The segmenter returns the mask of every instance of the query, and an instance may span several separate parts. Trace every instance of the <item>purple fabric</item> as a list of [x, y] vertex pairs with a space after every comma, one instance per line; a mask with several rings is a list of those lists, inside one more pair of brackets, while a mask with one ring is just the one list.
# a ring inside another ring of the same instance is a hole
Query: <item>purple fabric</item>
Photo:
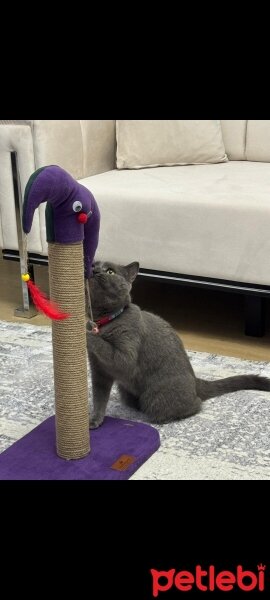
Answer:
[[[75, 180], [61, 167], [52, 165], [44, 168], [37, 175], [27, 192], [23, 214], [23, 228], [25, 233], [29, 233], [31, 229], [35, 210], [42, 202], [49, 202], [53, 209], [55, 241], [62, 244], [67, 244], [79, 242], [84, 240], [85, 270], [85, 277], [91, 276], [92, 265], [98, 243], [100, 223], [100, 213], [95, 199], [92, 193], [86, 188]], [[83, 204], [81, 212], [88, 214], [91, 210], [92, 214], [85, 225], [78, 222], [78, 213], [74, 212], [72, 206], [75, 201], [79, 201]]]
[[[96, 430], [91, 430], [91, 452], [86, 458], [77, 460], [67, 461], [59, 458], [56, 453], [55, 444], [55, 417], [51, 417], [45, 421], [24, 437], [13, 445], [0, 455], [0, 480], [120, 480], [130, 479], [131, 475], [160, 447], [160, 440], [158, 431], [150, 425], [131, 421], [106, 417], [103, 425]], [[124, 471], [115, 470], [111, 467], [124, 454], [135, 458], [134, 462]]]

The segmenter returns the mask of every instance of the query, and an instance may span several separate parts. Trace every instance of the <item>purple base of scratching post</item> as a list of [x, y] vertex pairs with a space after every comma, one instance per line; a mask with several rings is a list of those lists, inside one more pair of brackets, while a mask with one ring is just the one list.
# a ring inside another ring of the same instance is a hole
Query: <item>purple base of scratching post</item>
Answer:
[[86, 458], [68, 461], [62, 459], [57, 456], [55, 448], [55, 417], [51, 417], [42, 423], [23, 438], [15, 443], [0, 455], [0, 480], [126, 480], [160, 447], [160, 440], [158, 431], [149, 425], [125, 420], [107, 417], [100, 428], [91, 431], [91, 452]]

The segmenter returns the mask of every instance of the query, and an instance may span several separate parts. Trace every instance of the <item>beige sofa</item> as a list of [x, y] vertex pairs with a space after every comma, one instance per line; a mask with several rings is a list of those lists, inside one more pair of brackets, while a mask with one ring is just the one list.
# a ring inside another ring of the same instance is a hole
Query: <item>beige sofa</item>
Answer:
[[[259, 319], [262, 314], [261, 298], [268, 295], [270, 290], [270, 121], [221, 120], [224, 145], [229, 161], [224, 163], [120, 170], [116, 168], [116, 147], [115, 120], [89, 121], [28, 121], [0, 122], [0, 245], [5, 251], [18, 249], [13, 182], [10, 158], [10, 152], [16, 152], [22, 192], [30, 175], [35, 169], [48, 164], [58, 164], [67, 170], [95, 195], [101, 211], [101, 232], [97, 258], [121, 262], [139, 260], [143, 276], [169, 277], [178, 282], [239, 290], [254, 300], [247, 307]], [[47, 249], [44, 214], [45, 206], [41, 205], [29, 237], [29, 252], [42, 256], [47, 256]], [[262, 323], [258, 322], [246, 332], [259, 334]]]

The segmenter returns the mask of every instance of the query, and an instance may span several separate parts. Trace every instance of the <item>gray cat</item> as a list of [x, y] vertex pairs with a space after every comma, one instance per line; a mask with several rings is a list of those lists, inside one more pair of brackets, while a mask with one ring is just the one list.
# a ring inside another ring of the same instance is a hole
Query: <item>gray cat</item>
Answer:
[[89, 282], [94, 320], [100, 331], [95, 332], [90, 320], [87, 324], [87, 345], [92, 377], [94, 414], [90, 416], [92, 429], [99, 427], [103, 422], [113, 382], [117, 383], [121, 400], [128, 405], [143, 412], [155, 423], [164, 423], [185, 418], [195, 414], [201, 409], [202, 400], [243, 389], [257, 389], [270, 391], [270, 379], [253, 375], [234, 376], [211, 382], [196, 378], [192, 367], [183, 345], [177, 334], [169, 324], [158, 316], [142, 310], [131, 301], [130, 292], [139, 269], [139, 264], [135, 262], [125, 267], [106, 262], [95, 262], [93, 274]]

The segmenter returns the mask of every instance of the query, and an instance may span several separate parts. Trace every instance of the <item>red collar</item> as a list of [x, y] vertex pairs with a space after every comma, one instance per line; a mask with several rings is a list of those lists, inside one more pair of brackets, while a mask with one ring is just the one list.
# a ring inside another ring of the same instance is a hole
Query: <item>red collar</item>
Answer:
[[111, 315], [105, 316], [95, 321], [95, 324], [100, 328], [113, 320], [117, 317], [124, 312], [124, 308], [123, 308]]

